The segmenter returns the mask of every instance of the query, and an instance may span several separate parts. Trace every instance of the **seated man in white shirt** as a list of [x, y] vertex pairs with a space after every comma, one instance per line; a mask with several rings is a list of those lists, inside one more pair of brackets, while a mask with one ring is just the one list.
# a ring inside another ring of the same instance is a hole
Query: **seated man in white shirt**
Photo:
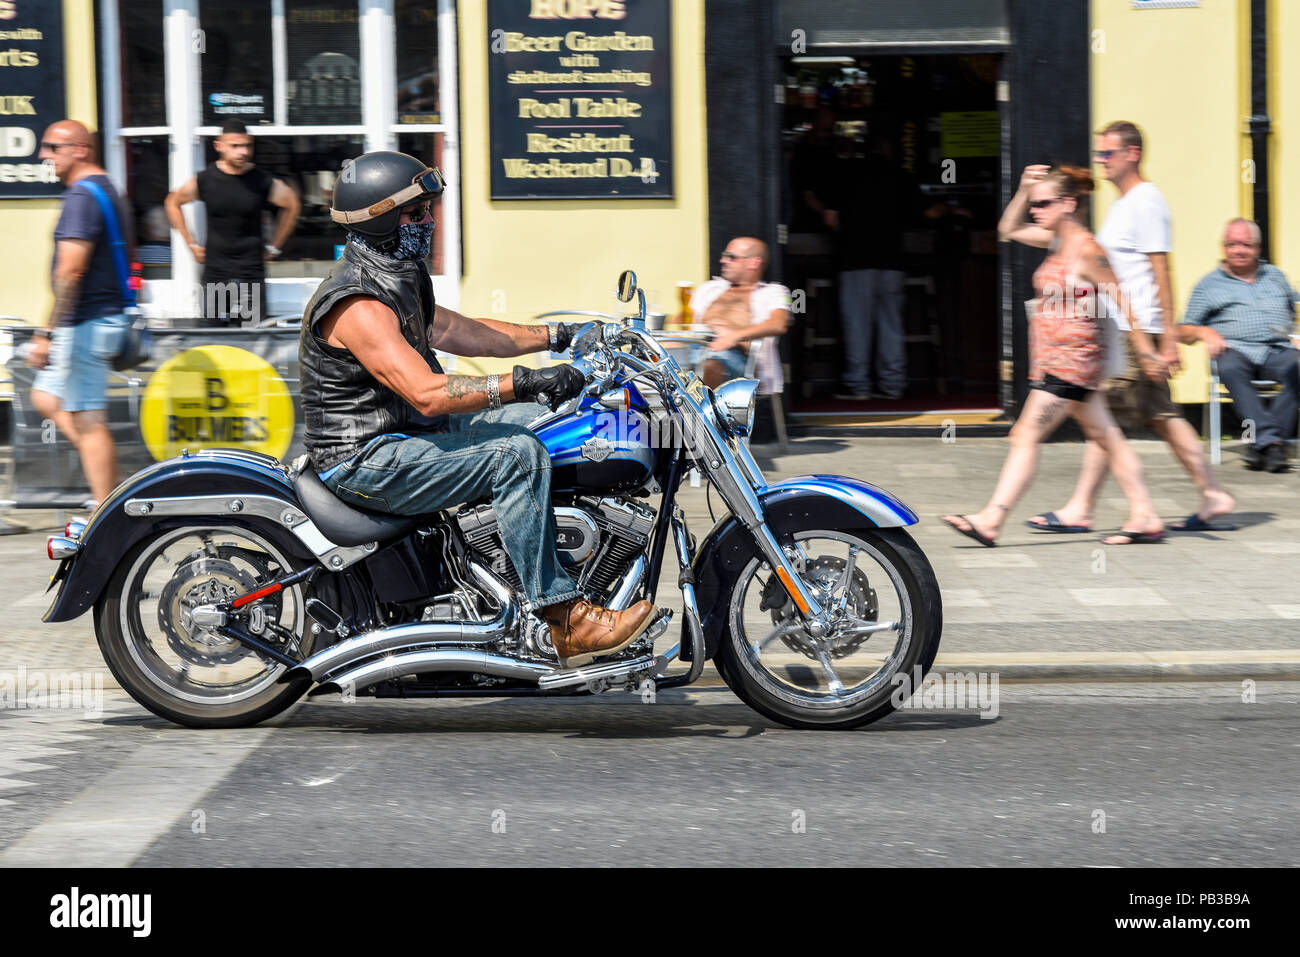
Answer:
[[730, 241], [720, 257], [722, 276], [701, 285], [692, 295], [691, 308], [697, 324], [702, 323], [715, 332], [715, 338], [697, 353], [696, 362], [706, 386], [715, 388], [724, 382], [745, 375], [751, 347], [760, 349], [756, 369], [762, 394], [775, 393], [782, 391], [783, 383], [777, 341], [789, 325], [791, 295], [782, 284], [762, 282], [762, 276], [768, 261], [768, 248], [762, 241], [751, 237], [738, 237]]

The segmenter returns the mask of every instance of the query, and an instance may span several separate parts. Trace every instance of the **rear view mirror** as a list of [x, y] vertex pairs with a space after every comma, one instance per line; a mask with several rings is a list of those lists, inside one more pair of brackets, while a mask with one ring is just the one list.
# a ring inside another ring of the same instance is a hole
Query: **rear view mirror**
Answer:
[[622, 302], [626, 303], [632, 300], [637, 290], [637, 283], [636, 274], [631, 270], [626, 270], [619, 275], [616, 297]]

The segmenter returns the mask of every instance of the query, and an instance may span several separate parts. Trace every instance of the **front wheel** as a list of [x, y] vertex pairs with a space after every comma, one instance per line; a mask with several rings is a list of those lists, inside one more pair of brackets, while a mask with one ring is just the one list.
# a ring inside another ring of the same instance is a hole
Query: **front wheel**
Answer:
[[[280, 713], [301, 696], [309, 682], [278, 683], [285, 666], [193, 620], [192, 610], [199, 606], [226, 602], [295, 571], [288, 553], [264, 536], [242, 526], [215, 526], [166, 529], [140, 543], [121, 563], [96, 606], [96, 631], [100, 648], [113, 675], [137, 702], [163, 718], [191, 727], [225, 728], [251, 725]], [[307, 624], [302, 586], [295, 585], [249, 605], [240, 612], [238, 624], [264, 642], [300, 660], [310, 654], [313, 636]]]
[[746, 703], [765, 716], [792, 727], [810, 729], [846, 729], [869, 723], [891, 712], [910, 692], [913, 679], [929, 670], [937, 653], [942, 627], [941, 597], [933, 570], [919, 547], [903, 529], [862, 528], [843, 530], [813, 529], [794, 532], [782, 540], [787, 554], [820, 603], [831, 614], [833, 629], [824, 640], [809, 637], [789, 596], [762, 557], [756, 556], [743, 568], [731, 588], [727, 627], [714, 661], [727, 684]]

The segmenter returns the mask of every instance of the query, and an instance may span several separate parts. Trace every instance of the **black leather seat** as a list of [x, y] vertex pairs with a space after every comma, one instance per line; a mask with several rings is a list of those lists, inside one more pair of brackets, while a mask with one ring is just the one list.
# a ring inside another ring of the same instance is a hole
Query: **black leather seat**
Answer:
[[309, 465], [305, 465], [294, 477], [293, 484], [303, 510], [325, 536], [337, 545], [352, 546], [396, 538], [408, 532], [417, 525], [418, 519], [414, 517], [366, 511], [352, 507], [341, 500], [324, 484]]

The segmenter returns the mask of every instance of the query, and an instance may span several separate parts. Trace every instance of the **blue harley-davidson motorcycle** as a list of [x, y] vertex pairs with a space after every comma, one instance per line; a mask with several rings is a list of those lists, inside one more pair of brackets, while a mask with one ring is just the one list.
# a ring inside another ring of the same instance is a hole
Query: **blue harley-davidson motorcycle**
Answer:
[[[338, 500], [302, 459], [290, 467], [260, 454], [222, 450], [183, 455], [142, 470], [119, 487], [85, 523], [75, 522], [48, 544], [57, 591], [45, 621], [69, 621], [93, 607], [99, 645], [116, 679], [144, 707], [179, 724], [202, 727], [246, 726], [278, 714], [307, 692], [365, 696], [560, 695], [690, 684], [709, 658], [737, 696], [771, 719], [799, 728], [848, 728], [878, 719], [893, 710], [898, 677], [927, 672], [935, 657], [941, 634], [941, 599], [932, 567], [905, 530], [917, 516], [890, 494], [858, 479], [812, 474], [768, 485], [748, 447], [758, 383], [740, 378], [711, 392], [646, 330], [644, 294], [629, 271], [619, 279], [619, 299], [640, 301], [637, 318], [584, 325], [570, 348], [588, 383], [585, 392], [531, 424], [551, 452], [558, 551], [581, 590], [592, 600], [618, 610], [643, 597], [654, 602], [662, 561], [670, 551], [678, 564], [682, 619], [677, 643], [655, 649], [673, 615], [664, 609], [643, 636], [625, 651], [573, 670], [559, 667], [547, 626], [524, 599], [488, 501], [416, 518], [360, 511]], [[674, 497], [692, 466], [702, 473], [730, 510], [697, 543]]]

